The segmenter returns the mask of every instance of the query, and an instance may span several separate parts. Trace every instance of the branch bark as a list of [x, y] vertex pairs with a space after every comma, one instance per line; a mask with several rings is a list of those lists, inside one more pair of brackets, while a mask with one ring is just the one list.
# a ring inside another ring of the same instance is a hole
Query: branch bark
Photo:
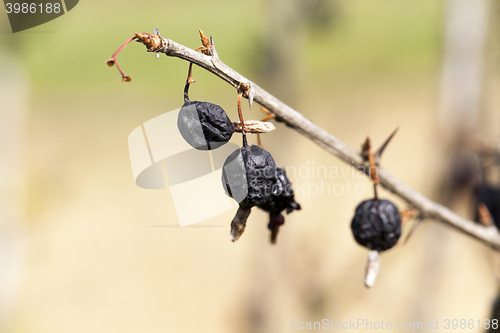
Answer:
[[[156, 35], [142, 34], [136, 34], [138, 40], [146, 46], [149, 52], [163, 53], [168, 56], [180, 58], [193, 63], [217, 76], [237, 88], [242, 84], [249, 85], [250, 89], [244, 95], [250, 102], [254, 100], [272, 112], [290, 127], [294, 129], [314, 142], [328, 152], [354, 167], [364, 167], [364, 162], [361, 153], [346, 144], [325, 130], [308, 120], [304, 116], [281, 101], [222, 62], [218, 55], [211, 37], [211, 49], [203, 54], [166, 38], [162, 37], [155, 28]], [[450, 226], [459, 231], [480, 241], [496, 250], [500, 250], [500, 234], [494, 225], [486, 227], [459, 216], [448, 209], [424, 196], [392, 175], [383, 168], [379, 168], [378, 173], [380, 185], [403, 199], [410, 205], [420, 212], [420, 218], [428, 218], [436, 220]], [[363, 168], [368, 172], [369, 168]]]

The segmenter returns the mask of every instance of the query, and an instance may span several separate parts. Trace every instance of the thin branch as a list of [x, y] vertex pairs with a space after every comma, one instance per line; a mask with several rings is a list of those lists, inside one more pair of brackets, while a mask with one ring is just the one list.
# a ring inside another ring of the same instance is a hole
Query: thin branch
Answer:
[[[222, 62], [218, 56], [212, 37], [211, 42], [213, 50], [212, 55], [205, 55], [166, 38], [161, 37], [158, 32], [156, 35], [144, 34], [136, 34], [138, 40], [146, 46], [149, 52], [163, 53], [169, 56], [183, 59], [209, 71], [238, 89], [241, 84], [248, 85], [249, 89], [243, 93], [244, 97], [257, 102], [272, 112], [288, 125], [314, 142], [328, 152], [354, 167], [358, 167], [368, 173], [369, 168], [364, 168], [364, 161], [361, 153], [346, 144], [325, 130], [308, 120], [304, 116], [281, 101]], [[431, 200], [413, 189], [382, 168], [378, 168], [378, 174], [380, 185], [401, 198], [418, 211], [421, 218], [428, 218], [436, 220], [448, 225], [463, 233], [476, 239], [490, 246], [496, 250], [500, 250], [500, 234], [494, 226], [484, 226], [459, 216], [443, 206]]]

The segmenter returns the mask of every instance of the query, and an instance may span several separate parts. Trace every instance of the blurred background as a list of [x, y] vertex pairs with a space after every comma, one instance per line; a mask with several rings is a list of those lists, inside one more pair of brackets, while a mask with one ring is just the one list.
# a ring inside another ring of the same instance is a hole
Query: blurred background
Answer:
[[[358, 320], [425, 323], [438, 321], [441, 329], [445, 319], [489, 319], [499, 286], [493, 263], [497, 258], [489, 248], [441, 224], [425, 220], [407, 244], [383, 253], [381, 269], [374, 287], [368, 291], [363, 284], [364, 268], [368, 251], [355, 243], [349, 226], [357, 204], [373, 195], [369, 179], [352, 174], [346, 165], [283, 124], [261, 139], [279, 166], [292, 167], [298, 172], [289, 174], [302, 210], [287, 216], [276, 246], [268, 244], [267, 214], [254, 208], [242, 237], [234, 244], [227, 239], [235, 209], [201, 223], [180, 229], [169, 190], [145, 190], [134, 185], [126, 138], [133, 129], [151, 118], [182, 106], [188, 62], [163, 55], [159, 59], [134, 42], [119, 55], [119, 63], [133, 81], [123, 84], [118, 70], [106, 67], [106, 60], [135, 32], [152, 32], [156, 26], [163, 36], [194, 49], [200, 45], [198, 29], [214, 37], [221, 60], [345, 142], [358, 149], [368, 134], [376, 147], [398, 126], [400, 130], [384, 154], [382, 165], [412, 187], [466, 217], [474, 218], [472, 191], [479, 161], [471, 142], [500, 142], [500, 5], [497, 1], [441, 0], [356, 0], [154, 1], [105, 1], [83, 0], [69, 13], [53, 21], [13, 35], [5, 12], [0, 19], [0, 333], [91, 332], [290, 332], [290, 321]], [[234, 121], [237, 117], [235, 89], [204, 70], [194, 66], [190, 98], [220, 104]], [[251, 112], [244, 104], [244, 119], [263, 118], [257, 104]], [[405, 203], [382, 190], [380, 194], [406, 208]], [[231, 140], [239, 145], [239, 135]]]

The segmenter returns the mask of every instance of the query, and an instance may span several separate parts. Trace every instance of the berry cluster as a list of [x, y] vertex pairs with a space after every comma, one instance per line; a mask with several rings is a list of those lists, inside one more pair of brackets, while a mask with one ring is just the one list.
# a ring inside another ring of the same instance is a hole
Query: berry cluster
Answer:
[[[268, 227], [271, 232], [270, 242], [275, 244], [280, 226], [284, 224], [284, 218], [281, 212], [285, 210], [289, 213], [294, 210], [300, 209], [300, 205], [295, 202], [291, 184], [282, 168], [277, 167], [271, 154], [257, 145], [247, 145], [246, 130], [241, 111], [241, 90], [238, 97], [238, 111], [240, 118], [240, 123], [232, 123], [223, 108], [213, 103], [196, 101], [190, 101], [188, 92], [190, 84], [196, 82], [191, 78], [192, 64], [190, 64], [184, 92], [184, 104], [179, 113], [177, 122], [179, 131], [186, 142], [194, 148], [200, 150], [211, 150], [219, 148], [228, 142], [236, 130], [241, 131], [243, 136], [243, 146], [231, 154], [225, 161], [222, 173], [222, 184], [227, 195], [235, 199], [239, 204], [239, 209], [231, 224], [230, 240], [236, 241], [244, 231], [247, 219], [252, 208], [256, 206], [268, 212], [270, 216]], [[262, 131], [259, 126], [254, 127], [256, 122], [248, 122], [257, 132]]]
[[[243, 136], [243, 147], [231, 154], [224, 164], [222, 182], [227, 194], [239, 203], [239, 208], [231, 226], [230, 239], [234, 241], [243, 233], [251, 208], [257, 206], [270, 214], [270, 221], [268, 227], [271, 232], [270, 242], [275, 244], [280, 226], [284, 224], [284, 218], [281, 212], [286, 210], [287, 214], [295, 210], [299, 210], [300, 206], [294, 199], [293, 190], [284, 170], [276, 166], [271, 154], [262, 148], [258, 136], [258, 146], [249, 146], [246, 137], [247, 131], [251, 133], [265, 133], [274, 129], [273, 124], [263, 122], [275, 116], [270, 115], [261, 121], [254, 121], [244, 122], [241, 110], [241, 99], [244, 94], [249, 99], [251, 109], [253, 97], [249, 84], [242, 82], [238, 88], [238, 108], [239, 122], [232, 122], [221, 106], [212, 103], [197, 101], [191, 101], [188, 95], [190, 84], [196, 82], [191, 78], [192, 68], [191, 62], [184, 90], [184, 104], [179, 112], [177, 123], [180, 134], [189, 145], [198, 150], [212, 150], [221, 147], [230, 140], [234, 132], [241, 132]], [[137, 33], [122, 45], [107, 62], [108, 67], [116, 65], [122, 76], [122, 81], [127, 82], [131, 81], [130, 76], [126, 75], [118, 64], [117, 57], [121, 50], [129, 43], [136, 40], [147, 46], [149, 51], [158, 53], [160, 48], [164, 46], [164, 41], [156, 28], [155, 35]], [[203, 46], [198, 47], [195, 51], [199, 51], [208, 56], [214, 56], [215, 49], [212, 43], [201, 30], [199, 30]]]
[[[214, 150], [227, 143], [235, 132], [242, 132], [243, 145], [226, 159], [222, 172], [222, 185], [227, 195], [233, 198], [240, 204], [231, 226], [230, 239], [235, 242], [244, 231], [248, 217], [253, 207], [257, 207], [269, 213], [270, 242], [275, 244], [280, 227], [284, 224], [283, 210], [287, 213], [302, 209], [295, 200], [291, 184], [283, 168], [277, 167], [271, 154], [263, 149], [258, 135], [258, 145], [248, 145], [246, 135], [247, 131], [254, 133], [264, 133], [275, 128], [269, 123], [255, 122], [244, 122], [241, 110], [241, 99], [244, 93], [251, 105], [253, 98], [249, 84], [241, 83], [238, 89], [238, 108], [239, 122], [232, 123], [222, 107], [208, 102], [190, 101], [188, 94], [190, 84], [196, 82], [191, 78], [192, 64], [190, 62], [188, 76], [184, 91], [184, 104], [179, 113], [177, 122], [179, 131], [187, 143], [197, 150]], [[374, 198], [360, 203], [356, 209], [351, 225], [354, 238], [359, 244], [369, 249], [365, 280], [365, 286], [372, 287], [380, 265], [380, 253], [395, 246], [401, 235], [402, 218], [396, 206], [388, 200], [378, 199], [377, 188], [378, 183], [377, 168], [381, 154], [396, 132], [393, 132], [376, 153], [372, 152], [368, 138], [363, 146], [363, 155], [374, 185]], [[500, 228], [500, 190], [489, 188], [478, 188], [477, 200], [478, 219], [494, 221]], [[106, 63], [110, 66], [116, 65], [122, 76], [122, 80], [127, 82], [131, 80], [121, 69], [116, 61], [117, 55], [126, 44], [137, 39], [147, 46], [149, 51], [159, 52], [164, 42], [156, 29], [156, 35], [137, 34], [122, 45]], [[200, 34], [203, 45], [195, 50], [212, 57], [216, 52], [211, 42], [200, 29]], [[269, 112], [263, 122], [275, 116]]]
[[228, 157], [224, 166], [222, 178], [223, 185], [227, 194], [239, 202], [239, 209], [231, 225], [230, 239], [235, 242], [244, 231], [251, 209], [255, 206], [269, 213], [270, 220], [268, 226], [270, 233], [270, 242], [275, 245], [280, 227], [285, 223], [282, 213], [285, 209], [287, 214], [301, 209], [300, 205], [295, 201], [292, 186], [283, 168], [277, 167], [270, 153], [256, 145], [244, 146]]

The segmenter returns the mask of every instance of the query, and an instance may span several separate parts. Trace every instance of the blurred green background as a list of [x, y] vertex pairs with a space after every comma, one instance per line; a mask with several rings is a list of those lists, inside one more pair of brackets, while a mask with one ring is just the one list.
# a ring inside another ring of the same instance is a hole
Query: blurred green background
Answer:
[[[69, 14], [35, 28], [12, 35], [6, 14], [0, 14], [0, 55], [19, 79], [22, 99], [6, 94], [23, 114], [15, 141], [3, 137], [5, 146], [20, 142], [14, 153], [19, 165], [4, 176], [15, 190], [4, 189], [3, 197], [11, 208], [10, 233], [15, 252], [4, 251], [5, 273], [10, 268], [13, 278], [3, 281], [5, 294], [0, 305], [0, 332], [121, 332], [290, 332], [290, 320], [315, 321], [325, 318], [340, 322], [359, 319], [374, 321], [417, 322], [488, 318], [498, 285], [491, 262], [493, 254], [487, 247], [438, 223], [425, 222], [407, 245], [385, 252], [376, 285], [369, 291], [362, 284], [367, 251], [355, 243], [349, 227], [356, 205], [372, 195], [369, 179], [341, 175], [337, 178], [291, 177], [295, 184], [305, 184], [305, 191], [295, 191], [303, 210], [287, 216], [276, 246], [268, 244], [267, 215], [254, 209], [242, 238], [233, 244], [227, 238], [235, 209], [191, 227], [180, 228], [169, 191], [141, 189], [134, 184], [126, 142], [130, 132], [147, 120], [181, 106], [188, 62], [163, 55], [158, 60], [141, 45], [133, 42], [117, 57], [121, 66], [133, 81], [123, 84], [118, 70], [106, 67], [106, 59], [135, 32], [150, 32], [157, 26], [162, 35], [193, 49], [200, 45], [198, 28], [214, 38], [221, 60], [351, 146], [359, 148], [368, 134], [376, 147], [399, 125], [399, 132], [385, 153], [382, 165], [415, 189], [440, 202], [454, 133], [443, 130], [440, 118], [447, 6], [453, 1], [349, 0], [164, 1], [106, 1], [82, 0]], [[498, 3], [488, 0], [488, 24], [482, 68], [481, 106], [474, 132], [493, 140], [500, 139], [498, 47]], [[296, 132], [278, 123], [277, 130], [263, 137], [264, 148], [272, 153], [279, 166], [347, 166]], [[235, 89], [208, 72], [194, 66], [191, 98], [220, 104], [233, 120], [237, 119]], [[324, 183], [345, 185], [347, 181], [367, 189], [363, 195], [314, 194], [309, 190]], [[453, 206], [461, 215], [471, 217], [467, 197]], [[263, 118], [257, 104], [250, 112], [244, 103], [245, 120]], [[1, 88], [8, 92], [13, 83], [0, 71]], [[406, 204], [382, 190], [382, 196], [392, 198], [403, 209]], [[7, 124], [16, 115], [0, 111]]]

